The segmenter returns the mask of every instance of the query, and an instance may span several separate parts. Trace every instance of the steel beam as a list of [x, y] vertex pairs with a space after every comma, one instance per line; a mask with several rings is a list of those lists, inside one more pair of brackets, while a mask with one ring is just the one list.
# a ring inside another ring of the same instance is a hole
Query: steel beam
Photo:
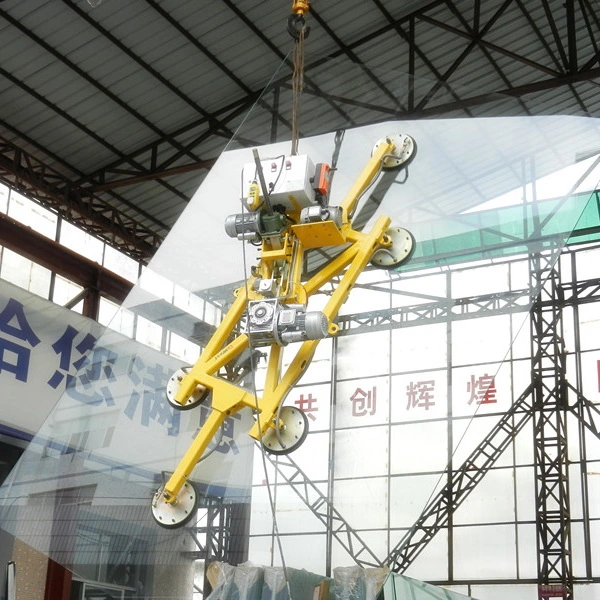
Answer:
[[143, 60], [115, 36], [93, 19], [90, 15], [71, 0], [62, 0], [62, 2], [75, 12], [78, 16], [99, 33], [135, 62], [175, 95], [185, 102], [189, 106], [203, 116], [216, 125], [229, 136], [233, 136], [234, 132], [227, 127], [224, 123], [220, 123], [218, 119], [215, 115], [204, 109], [188, 96], [181, 91], [153, 67], [148, 63]]
[[570, 405], [569, 409], [586, 428], [596, 437], [600, 439], [600, 409], [576, 389], [570, 384], [568, 384], [568, 388], [576, 395], [576, 402]]
[[[27, 28], [18, 20], [13, 17], [6, 11], [0, 9], [0, 16], [20, 31], [31, 40], [42, 47], [47, 52], [105, 95], [113, 102], [133, 116], [150, 130], [164, 138], [178, 149], [182, 148], [180, 144], [170, 136], [161, 130], [153, 123], [136, 110], [129, 105], [105, 86], [93, 78], [85, 71], [67, 57], [58, 52], [54, 47]], [[200, 160], [198, 156], [188, 152], [189, 156], [196, 161]]]
[[[301, 499], [319, 521], [330, 530], [333, 536], [355, 561], [357, 565], [364, 567], [380, 567], [384, 564], [370, 549], [358, 534], [349, 524], [335, 507], [327, 495], [323, 494], [315, 484], [301, 469], [289, 455], [274, 456], [264, 451], [265, 456], [284, 480]], [[259, 446], [258, 451], [262, 451]]]
[[[449, 300], [443, 299], [438, 301], [388, 309], [349, 314], [340, 316], [338, 322], [340, 329], [338, 336], [342, 336], [443, 322], [449, 319], [453, 321], [475, 318], [528, 312], [530, 308], [530, 293], [528, 289], [517, 290]], [[580, 305], [600, 301], [600, 277], [573, 283], [560, 284], [560, 292], [564, 301], [564, 306]], [[388, 293], [389, 289], [380, 291]]]
[[211, 160], [201, 161], [167, 169], [160, 171], [146, 173], [112, 181], [105, 183], [83, 188], [86, 193], [96, 193], [127, 186], [144, 181], [153, 180], [193, 171], [204, 169], [209, 170], [215, 163], [216, 159]]
[[5, 247], [66, 278], [87, 290], [91, 290], [119, 305], [123, 302], [132, 288], [133, 284], [98, 264], [23, 225], [0, 212], [0, 245]]
[[162, 235], [146, 228], [122, 211], [108, 204], [105, 200], [74, 185], [68, 178], [31, 155], [12, 144], [0, 138], [0, 180], [13, 189], [33, 200], [44, 205], [64, 219], [80, 227], [137, 260], [147, 261], [158, 248], [163, 239]]
[[425, 324], [445, 322], [449, 319], [455, 321], [474, 318], [527, 312], [530, 307], [529, 289], [518, 290], [456, 299], [444, 300], [401, 307], [371, 311], [339, 316], [338, 323], [340, 336], [351, 335], [374, 331], [378, 331], [422, 325]]

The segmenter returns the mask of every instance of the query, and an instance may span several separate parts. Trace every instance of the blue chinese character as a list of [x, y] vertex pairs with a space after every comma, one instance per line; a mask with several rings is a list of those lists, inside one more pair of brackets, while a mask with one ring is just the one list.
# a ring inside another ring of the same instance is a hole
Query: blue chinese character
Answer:
[[[109, 406], [114, 406], [115, 403], [107, 383], [115, 381], [113, 367], [117, 358], [117, 353], [100, 346], [95, 346], [97, 338], [90, 334], [85, 334], [77, 344], [76, 339], [81, 333], [69, 324], [62, 335], [52, 346], [53, 350], [59, 357], [59, 367], [48, 381], [49, 385], [56, 389], [61, 382], [66, 379], [66, 392], [68, 396], [80, 402], [91, 405], [98, 405], [104, 402]], [[77, 358], [73, 357], [76, 350]]]
[[171, 373], [164, 370], [164, 365], [157, 363], [153, 366], [146, 366], [140, 357], [134, 356], [129, 365], [128, 374], [129, 378], [137, 388], [142, 385], [141, 394], [136, 388], [132, 392], [124, 412], [129, 419], [133, 420], [141, 401], [141, 425], [148, 427], [152, 419], [162, 425], [166, 425], [168, 435], [175, 436], [180, 432], [180, 413], [172, 408], [168, 403], [165, 392], [167, 383]]
[[[23, 304], [11, 298], [0, 314], [0, 331], [33, 347], [40, 343], [39, 338], [35, 335], [26, 318]], [[0, 372], [6, 371], [14, 374], [17, 380], [27, 382], [30, 357], [30, 348], [26, 346], [10, 340], [3, 336], [0, 339]], [[9, 361], [8, 357], [12, 353], [14, 361]]]

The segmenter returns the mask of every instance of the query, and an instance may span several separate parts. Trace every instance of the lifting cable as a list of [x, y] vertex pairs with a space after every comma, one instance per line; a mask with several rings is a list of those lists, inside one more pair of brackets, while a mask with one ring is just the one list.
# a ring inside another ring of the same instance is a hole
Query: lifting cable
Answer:
[[[288, 19], [287, 28], [294, 41], [292, 92], [292, 142], [291, 155], [298, 155], [299, 125], [300, 99], [303, 85], [304, 57], [304, 41], [310, 29], [305, 24], [304, 15], [309, 11], [309, 0], [293, 0], [292, 13]], [[256, 416], [259, 434], [259, 441], [269, 503], [272, 517], [273, 533], [278, 549], [286, 588], [289, 600], [293, 600], [290, 583], [290, 574], [286, 563], [276, 515], [275, 500], [271, 487], [266, 460], [266, 449], [262, 439], [262, 431], [258, 401], [258, 395], [255, 376], [257, 364], [253, 364], [255, 359], [251, 357], [252, 370], [251, 383], [256, 405]], [[261, 184], [269, 212], [273, 212], [268, 203], [268, 196], [265, 183], [262, 179], [262, 172], [258, 155], [256, 151], [254, 157], [261, 180]], [[246, 263], [245, 243], [243, 243], [243, 254], [244, 276], [246, 283], [246, 295], [249, 296], [248, 283], [248, 274], [246, 270]], [[253, 351], [252, 342], [249, 337], [249, 346], [252, 357]], [[279, 412], [276, 418], [279, 422]]]
[[[302, 91], [303, 83], [304, 59], [304, 41], [310, 30], [305, 24], [304, 15], [309, 11], [309, 0], [293, 0], [292, 13], [288, 19], [287, 28], [294, 41], [292, 92], [292, 142], [291, 155], [298, 155], [300, 96]], [[272, 516], [273, 533], [278, 549], [286, 588], [289, 600], [293, 600], [290, 583], [290, 575], [286, 563], [276, 516], [275, 499], [271, 489], [265, 455], [266, 449], [262, 439], [262, 431], [258, 401], [258, 395], [255, 376], [257, 364], [252, 356], [253, 352], [252, 342], [249, 337], [249, 346], [251, 353], [251, 360], [252, 370], [251, 381], [252, 389], [256, 404], [255, 410], [258, 426], [260, 446], [269, 504]], [[246, 283], [246, 296], [249, 297], [248, 282], [249, 278], [246, 269], [246, 263], [245, 242], [243, 242], [243, 254], [244, 276]], [[256, 150], [254, 157], [259, 175], [262, 176], [258, 154]], [[261, 181], [265, 196], [267, 199], [266, 185]], [[279, 421], [279, 412], [276, 419]]]
[[292, 140], [291, 155], [298, 155], [299, 129], [300, 99], [304, 82], [304, 41], [309, 34], [310, 28], [306, 26], [304, 16], [309, 10], [309, 0], [293, 0], [292, 14], [289, 16], [287, 30], [294, 39], [292, 90]]

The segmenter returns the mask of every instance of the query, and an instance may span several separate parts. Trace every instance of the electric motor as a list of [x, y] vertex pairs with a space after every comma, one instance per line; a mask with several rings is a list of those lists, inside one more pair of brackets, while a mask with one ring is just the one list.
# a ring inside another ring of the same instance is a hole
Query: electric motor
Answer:
[[308, 223], [313, 223], [327, 221], [333, 221], [338, 227], [342, 226], [343, 213], [341, 208], [332, 206], [330, 207], [322, 207], [318, 205], [307, 207], [302, 209], [300, 216], [300, 222], [305, 224]]
[[[303, 312], [297, 309], [281, 310], [278, 326], [279, 335], [284, 345], [288, 343], [297, 342], [302, 342], [306, 340], [315, 340], [327, 337], [328, 329], [328, 321], [325, 315], [319, 311], [315, 311]], [[290, 313], [289, 322], [286, 322], [287, 319], [284, 313]]]
[[248, 302], [248, 333], [251, 343], [254, 347], [269, 345], [273, 343], [284, 346], [290, 343], [321, 339], [328, 336], [328, 319], [321, 311], [307, 311], [303, 305], [286, 305], [280, 304], [278, 299], [264, 299]]
[[280, 236], [290, 223], [285, 215], [279, 212], [274, 212], [271, 214], [263, 210], [258, 211], [236, 214], [226, 217], [224, 226], [227, 234], [240, 240], [259, 241], [263, 238], [268, 238], [272, 236]]
[[236, 214], [226, 217], [224, 225], [226, 233], [231, 237], [236, 237], [241, 240], [256, 241], [260, 240], [260, 236], [259, 232], [260, 228], [260, 213], [256, 212], [247, 212], [240, 214]]

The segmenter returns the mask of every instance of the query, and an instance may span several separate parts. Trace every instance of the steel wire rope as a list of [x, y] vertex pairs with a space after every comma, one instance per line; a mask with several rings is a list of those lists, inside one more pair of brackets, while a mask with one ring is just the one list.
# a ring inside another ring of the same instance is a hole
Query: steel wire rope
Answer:
[[[291, 592], [290, 579], [282, 544], [276, 514], [276, 508], [267, 467], [266, 450], [263, 440], [262, 428], [260, 418], [260, 412], [256, 382], [256, 376], [255, 359], [253, 355], [254, 349], [250, 335], [248, 335], [248, 347], [250, 351], [250, 358], [251, 372], [250, 376], [252, 392], [254, 399], [261, 457], [268, 498], [272, 519], [273, 531], [282, 565], [283, 573], [289, 600], [293, 600]], [[292, 81], [293, 85], [292, 114], [292, 147], [291, 154], [295, 156], [298, 152], [300, 95], [303, 84], [304, 58], [304, 46], [305, 30], [303, 26], [298, 33], [298, 37], [294, 46], [294, 54], [293, 61], [294, 69]], [[247, 305], [249, 294], [246, 244], [247, 240], [242, 240], [242, 256], [246, 301]], [[278, 430], [281, 407], [288, 394], [285, 394], [280, 403], [276, 416], [276, 436], [280, 444], [284, 446]], [[242, 222], [246, 211], [244, 202], [242, 200]], [[263, 194], [268, 194], [268, 190], [263, 190]], [[247, 116], [241, 125], [247, 120]]]
[[299, 135], [299, 127], [300, 105], [301, 94], [304, 83], [304, 44], [306, 29], [302, 26], [297, 33], [297, 38], [295, 39], [293, 59], [292, 96], [292, 138], [291, 155], [298, 155]]

